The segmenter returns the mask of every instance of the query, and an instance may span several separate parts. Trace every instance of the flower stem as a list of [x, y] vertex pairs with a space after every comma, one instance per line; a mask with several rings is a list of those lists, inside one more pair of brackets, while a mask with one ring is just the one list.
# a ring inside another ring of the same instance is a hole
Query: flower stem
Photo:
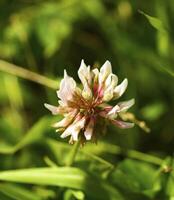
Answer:
[[66, 166], [71, 166], [73, 163], [78, 152], [80, 145], [80, 138], [73, 146], [72, 150], [71, 150], [67, 161]]

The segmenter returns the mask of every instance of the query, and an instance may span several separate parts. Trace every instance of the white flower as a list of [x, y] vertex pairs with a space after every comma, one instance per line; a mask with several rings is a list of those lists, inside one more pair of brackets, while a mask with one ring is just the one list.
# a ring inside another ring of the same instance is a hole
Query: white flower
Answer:
[[44, 104], [47, 109], [51, 111], [55, 115], [60, 114], [64, 116], [62, 120], [54, 124], [54, 127], [63, 132], [60, 137], [64, 138], [70, 136], [70, 142], [76, 141], [79, 139], [82, 141], [86, 140], [90, 140], [96, 137], [96, 124], [101, 120], [109, 120], [113, 124], [120, 128], [129, 128], [133, 127], [134, 123], [125, 122], [120, 120], [120, 114], [127, 111], [134, 103], [134, 98], [128, 101], [124, 101], [117, 104], [113, 106], [106, 104], [108, 101], [116, 99], [122, 96], [125, 91], [129, 82], [125, 78], [121, 84], [117, 85], [118, 81], [118, 77], [112, 73], [111, 63], [108, 61], [105, 62], [99, 71], [98, 69], [90, 70], [90, 66], [86, 66], [86, 65], [82, 59], [78, 74], [79, 78], [82, 82], [83, 88], [82, 90], [76, 86], [76, 83], [72, 77], [68, 76], [66, 70], [64, 73], [64, 77], [60, 84], [60, 89], [56, 92], [59, 99], [59, 106], [53, 106], [48, 104]]

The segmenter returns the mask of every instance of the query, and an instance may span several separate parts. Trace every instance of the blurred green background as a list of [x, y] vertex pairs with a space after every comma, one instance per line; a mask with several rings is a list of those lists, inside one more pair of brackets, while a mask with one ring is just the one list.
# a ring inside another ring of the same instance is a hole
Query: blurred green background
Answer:
[[[164, 158], [173, 154], [174, 138], [174, 66], [174, 45], [173, 41], [174, 25], [174, 4], [172, 0], [154, 0], [150, 1], [126, 0], [49, 0], [0, 0], [0, 59], [37, 73], [52, 79], [51, 88], [18, 77], [19, 71], [13, 73], [5, 66], [9, 64], [0, 61], [0, 169], [3, 170], [45, 166], [50, 164], [50, 158], [59, 165], [63, 165], [69, 148], [59, 137], [50, 126], [52, 122], [56, 120], [42, 105], [47, 102], [56, 106], [57, 100], [55, 88], [58, 88], [59, 82], [63, 75], [63, 69], [67, 69], [69, 75], [73, 76], [78, 81], [77, 72], [82, 58], [90, 66], [100, 66], [108, 59], [112, 64], [113, 72], [118, 75], [120, 83], [126, 76], [129, 81], [128, 89], [121, 100], [127, 100], [131, 98], [135, 98], [136, 103], [131, 110], [137, 118], [146, 122], [151, 129], [151, 133], [147, 134], [137, 126], [130, 130], [120, 130], [110, 126], [106, 135], [99, 140], [98, 144], [87, 145], [86, 151], [99, 156], [112, 164], [123, 163], [125, 158], [124, 154], [117, 156], [112, 148], [115, 144], [125, 149], [132, 149]], [[40, 195], [35, 199], [83, 199], [82, 193], [69, 190], [46, 187], [33, 187], [29, 189]], [[101, 170], [95, 162], [90, 168], [91, 160], [79, 155], [76, 165], [83, 169], [86, 164], [89, 168], [90, 173]], [[164, 187], [157, 199], [173, 199], [174, 191], [166, 193]], [[20, 199], [20, 197], [13, 198], [8, 195], [11, 191], [5, 194], [4, 189], [0, 189], [0, 199]], [[150, 194], [148, 198], [143, 196], [133, 196], [133, 199], [151, 198]], [[145, 171], [152, 172], [147, 168], [144, 162]], [[88, 199], [102, 199], [96, 196]], [[25, 195], [20, 200], [27, 199]], [[141, 11], [149, 15], [145, 16]], [[139, 166], [140, 172], [142, 167], [133, 163]], [[146, 176], [144, 173], [141, 177]], [[119, 199], [119, 197], [112, 198]]]

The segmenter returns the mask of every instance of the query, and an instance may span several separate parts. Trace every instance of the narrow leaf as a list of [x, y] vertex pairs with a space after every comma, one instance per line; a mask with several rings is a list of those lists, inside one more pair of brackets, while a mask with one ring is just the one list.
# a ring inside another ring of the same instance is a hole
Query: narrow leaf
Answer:
[[123, 198], [117, 190], [109, 184], [103, 180], [89, 175], [85, 172], [77, 168], [67, 167], [62, 167], [58, 168], [37, 168], [29, 169], [15, 170], [0, 172], [0, 180], [3, 181], [7, 181], [32, 184], [45, 185], [64, 187], [81, 190], [83, 191], [89, 196], [96, 199], [96, 198], [105, 200], [108, 199], [113, 200], [117, 199], [119, 200], [123, 200]]

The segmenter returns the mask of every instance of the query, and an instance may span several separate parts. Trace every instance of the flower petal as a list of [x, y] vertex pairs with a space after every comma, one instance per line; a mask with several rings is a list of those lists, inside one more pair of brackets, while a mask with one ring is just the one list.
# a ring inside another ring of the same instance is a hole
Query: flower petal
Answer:
[[120, 112], [126, 112], [130, 107], [134, 105], [135, 101], [136, 100], [132, 99], [130, 100], [118, 103], [118, 105], [120, 109], [119, 113]]
[[99, 85], [103, 85], [102, 84], [106, 79], [109, 75], [110, 74], [112, 73], [112, 69], [111, 64], [109, 61], [106, 61], [103, 65], [100, 70], [99, 77]]
[[106, 80], [105, 82], [105, 86], [103, 100], [104, 101], [106, 102], [111, 100], [113, 98], [114, 88], [116, 87], [118, 80], [117, 76], [113, 74], [110, 74]]
[[124, 79], [121, 84], [118, 85], [114, 90], [114, 98], [118, 98], [122, 96], [122, 95], [125, 91], [127, 87], [128, 83], [128, 80], [126, 79]]
[[60, 137], [63, 138], [65, 138], [71, 135], [71, 127], [72, 129], [71, 124], [61, 135]]
[[60, 88], [58, 92], [57, 90], [57, 94], [58, 96], [64, 104], [67, 104], [67, 101], [71, 100], [73, 96], [73, 94], [76, 88], [76, 83], [72, 77], [68, 76], [66, 70], [64, 72], [64, 78], [61, 82], [60, 84]]
[[96, 68], [92, 70], [93, 78], [94, 83], [96, 84], [98, 82], [99, 72], [98, 68]]
[[62, 120], [54, 124], [53, 127], [58, 128], [63, 127], [67, 127], [72, 121], [76, 115], [77, 113], [77, 109], [74, 110], [66, 115]]
[[86, 118], [84, 116], [82, 119], [77, 122], [74, 126], [74, 131], [72, 131], [72, 134], [71, 134], [74, 141], [77, 141], [78, 139], [78, 135], [81, 129], [84, 128], [85, 122], [86, 122]]
[[118, 127], [122, 129], [126, 129], [131, 128], [134, 126], [134, 123], [126, 122], [118, 120], [112, 120], [111, 122]]
[[90, 66], [87, 67], [85, 63], [84, 64], [84, 60], [82, 60], [81, 63], [80, 67], [78, 71], [78, 75], [82, 83], [83, 84], [87, 82], [89, 85], [91, 82], [91, 77]]
[[72, 124], [65, 130], [61, 136], [61, 138], [64, 138], [70, 135], [72, 136], [73, 141], [77, 141], [78, 139], [78, 135], [80, 131], [84, 126], [86, 121], [85, 117], [81, 118], [80, 120], [76, 121]]
[[108, 112], [107, 116], [111, 119], [113, 119], [117, 117], [117, 113], [120, 111], [120, 107], [117, 105], [115, 106]]
[[112, 86], [113, 87], [115, 88], [118, 82], [118, 77], [114, 74], [111, 73], [111, 75], [110, 73], [105, 82], [105, 87], [107, 90], [107, 88]]
[[94, 120], [95, 119], [91, 118], [86, 128], [84, 133], [86, 140], [90, 140], [92, 136], [93, 132], [94, 124]]
[[53, 115], [55, 115], [59, 114], [59, 108], [56, 106], [55, 106], [45, 103], [44, 105], [47, 109], [51, 111]]
[[92, 97], [92, 92], [90, 87], [91, 83], [92, 77], [90, 69], [90, 66], [87, 67], [85, 63], [84, 64], [84, 60], [82, 60], [81, 63], [80, 67], [78, 71], [78, 75], [83, 85], [84, 89], [83, 88], [82, 96], [86, 99], [91, 99]]

